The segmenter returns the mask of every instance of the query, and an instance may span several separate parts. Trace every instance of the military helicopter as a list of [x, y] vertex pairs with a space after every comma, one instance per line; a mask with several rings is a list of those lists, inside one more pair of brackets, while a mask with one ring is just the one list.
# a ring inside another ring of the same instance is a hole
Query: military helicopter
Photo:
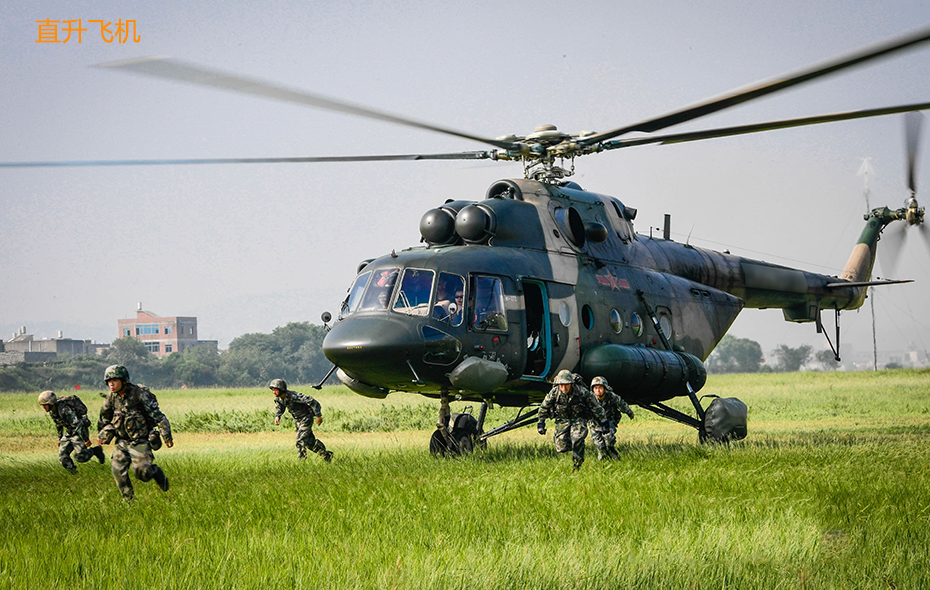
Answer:
[[[706, 436], [705, 410], [696, 394], [706, 382], [704, 362], [743, 308], [781, 308], [787, 321], [815, 324], [839, 359], [840, 311], [860, 308], [869, 287], [909, 281], [871, 279], [877, 243], [885, 227], [898, 220], [911, 227], [924, 224], [924, 208], [917, 203], [914, 175], [917, 131], [908, 132], [910, 195], [904, 207], [873, 209], [843, 271], [837, 276], [823, 275], [671, 241], [668, 220], [662, 237], [637, 234], [632, 227], [637, 211], [613, 196], [587, 191], [572, 179], [576, 158], [626, 147], [694, 141], [800, 126], [925, 110], [930, 102], [664, 135], [655, 132], [928, 42], [930, 28], [654, 118], [605, 132], [564, 133], [553, 125], [542, 125], [529, 134], [488, 138], [165, 58], [146, 58], [103, 65], [110, 68], [260, 96], [426, 130], [484, 143], [492, 149], [449, 153], [272, 158], [34, 162], [0, 163], [0, 167], [334, 162], [421, 160], [522, 161], [525, 178], [500, 180], [474, 201], [449, 200], [422, 214], [419, 224], [423, 245], [361, 262], [322, 348], [339, 379], [358, 394], [382, 399], [392, 391], [416, 392], [431, 398], [454, 398], [481, 403], [473, 435], [460, 441], [463, 447], [529, 423], [555, 374], [566, 368], [589, 380], [598, 374], [607, 378], [628, 402], [697, 430], [702, 441]], [[483, 424], [489, 403], [521, 409], [513, 420], [485, 434]], [[834, 310], [836, 321], [835, 346], [820, 321], [824, 310]], [[697, 415], [693, 417], [665, 403], [677, 397], [689, 397]], [[651, 135], [623, 138], [635, 132]]]

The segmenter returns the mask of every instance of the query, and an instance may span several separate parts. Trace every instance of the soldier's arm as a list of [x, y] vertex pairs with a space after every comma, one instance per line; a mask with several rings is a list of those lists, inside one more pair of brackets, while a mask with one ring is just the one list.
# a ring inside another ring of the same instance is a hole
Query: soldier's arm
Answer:
[[[70, 435], [72, 433], [82, 437], [84, 432], [84, 423], [80, 416], [70, 407], [64, 406], [59, 409], [59, 414], [68, 426], [67, 429]], [[86, 438], [81, 438], [86, 447], [90, 442], [89, 436]]]
[[99, 433], [101, 431], [107, 426], [112, 424], [113, 414], [113, 408], [111, 400], [111, 395], [108, 395], [100, 409], [97, 427]]
[[157, 424], [161, 430], [166, 445], [169, 447], [173, 446], [173, 439], [169, 420], [160, 409], [156, 398], [143, 390], [142, 397], [144, 410], [146, 413], [150, 424]]
[[275, 417], [275, 423], [277, 424], [284, 412], [286, 407], [285, 402], [276, 396], [274, 401], [276, 406]]
[[554, 403], [555, 397], [555, 388], [546, 395], [544, 399], [539, 408], [538, 415], [538, 422], [545, 422]]
[[632, 410], [628, 404], [618, 395], [614, 394], [616, 404], [620, 411], [628, 416], [632, 419], [634, 414]]
[[603, 407], [598, 401], [594, 393], [589, 390], [584, 390], [586, 394], [586, 398], [591, 411], [597, 421], [602, 423], [606, 421], [607, 419], [606, 413]]

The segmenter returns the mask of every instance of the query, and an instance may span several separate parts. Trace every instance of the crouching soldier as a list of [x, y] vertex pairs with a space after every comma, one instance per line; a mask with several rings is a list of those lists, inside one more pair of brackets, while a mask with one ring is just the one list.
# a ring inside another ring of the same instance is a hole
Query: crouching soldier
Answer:
[[333, 456], [333, 452], [326, 449], [325, 445], [314, 436], [312, 429], [314, 417], [318, 426], [322, 423], [321, 404], [311, 396], [288, 390], [286, 382], [282, 379], [273, 379], [268, 387], [274, 392], [276, 409], [274, 422], [277, 426], [286, 408], [290, 412], [295, 422], [297, 434], [296, 443], [299, 458], [304, 459], [308, 450], [319, 454], [325, 461], [330, 462]]
[[70, 455], [74, 451], [77, 463], [83, 463], [95, 456], [101, 464], [106, 460], [101, 446], [92, 446], [92, 442], [89, 436], [89, 427], [91, 423], [87, 416], [87, 409], [84, 403], [76, 396], [57, 397], [53, 391], [43, 391], [38, 398], [38, 402], [52, 419], [56, 427], [59, 440], [59, 458], [61, 465], [73, 475], [77, 475], [77, 469]]
[[573, 459], [573, 470], [578, 470], [584, 461], [585, 441], [588, 432], [587, 422], [593, 420], [603, 425], [606, 420], [605, 412], [593, 395], [581, 382], [575, 380], [574, 375], [568, 370], [561, 370], [553, 381], [554, 386], [546, 396], [539, 409], [538, 418], [538, 432], [543, 436], [546, 432], [545, 420], [550, 417], [555, 420], [556, 428], [554, 439], [557, 452], [562, 453], [571, 450]]
[[154, 463], [154, 456], [149, 437], [155, 426], [159, 426], [167, 447], [173, 447], [173, 440], [169, 421], [161, 411], [153, 394], [147, 389], [130, 383], [128, 370], [119, 364], [106, 368], [105, 377], [110, 393], [101, 408], [98, 426], [100, 443], [105, 444], [115, 439], [115, 447], [111, 462], [113, 476], [124, 499], [130, 501], [135, 495], [128, 473], [130, 466], [136, 478], [145, 483], [153, 478], [163, 491], [168, 491], [169, 481], [162, 469]]
[[598, 451], [598, 459], [611, 458], [620, 458], [615, 448], [616, 438], [616, 430], [622, 414], [626, 414], [632, 421], [634, 413], [626, 402], [613, 391], [604, 377], [597, 376], [592, 380], [591, 387], [598, 401], [605, 411], [607, 421], [603, 427], [599, 427], [595, 424], [591, 423], [592, 433], [592, 439]]

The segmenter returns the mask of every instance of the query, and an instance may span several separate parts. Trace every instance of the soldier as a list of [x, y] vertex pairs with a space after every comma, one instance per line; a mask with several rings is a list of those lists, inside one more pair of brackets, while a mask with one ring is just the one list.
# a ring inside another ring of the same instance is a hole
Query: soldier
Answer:
[[578, 381], [568, 369], [559, 372], [553, 382], [554, 386], [546, 396], [540, 407], [538, 415], [538, 432], [542, 435], [546, 434], [545, 419], [550, 416], [555, 420], [556, 428], [554, 439], [557, 452], [561, 453], [571, 450], [573, 459], [573, 470], [578, 470], [584, 461], [585, 441], [588, 430], [586, 425], [589, 420], [595, 420], [603, 425], [606, 420], [605, 412], [591, 392]]
[[113, 476], [124, 499], [130, 502], [134, 497], [134, 490], [128, 474], [130, 464], [136, 478], [145, 483], [153, 478], [164, 492], [170, 487], [168, 479], [160, 467], [154, 464], [154, 456], [150, 442], [150, 434], [156, 426], [160, 427], [166, 447], [173, 448], [173, 439], [169, 421], [160, 409], [154, 395], [146, 388], [130, 383], [128, 369], [120, 365], [114, 365], [106, 368], [104, 379], [111, 391], [101, 408], [98, 426], [100, 444], [106, 444], [115, 438], [115, 447], [111, 462]]
[[614, 392], [604, 377], [597, 376], [591, 381], [591, 388], [600, 404], [604, 409], [606, 416], [606, 428], [599, 428], [592, 421], [592, 439], [598, 451], [598, 459], [611, 458], [620, 458], [614, 446], [616, 441], [615, 433], [622, 414], [626, 414], [632, 421], [634, 413], [627, 403]]
[[312, 429], [314, 417], [318, 426], [322, 423], [321, 407], [318, 401], [311, 396], [288, 390], [286, 382], [282, 379], [273, 379], [269, 385], [275, 396], [276, 410], [274, 424], [278, 425], [281, 417], [287, 408], [296, 422], [296, 446], [298, 450], [298, 457], [304, 460], [308, 449], [320, 455], [326, 462], [331, 462], [334, 453], [326, 449], [325, 445], [314, 436]]
[[87, 409], [83, 402], [76, 396], [66, 396], [58, 398], [53, 391], [44, 391], [38, 397], [38, 402], [52, 419], [56, 427], [59, 440], [59, 458], [61, 465], [73, 475], [77, 475], [77, 469], [71, 457], [71, 453], [75, 451], [75, 459], [80, 463], [86, 462], [95, 455], [102, 465], [105, 459], [102, 447], [98, 446], [92, 447], [92, 442], [89, 436], [90, 421], [87, 417]]

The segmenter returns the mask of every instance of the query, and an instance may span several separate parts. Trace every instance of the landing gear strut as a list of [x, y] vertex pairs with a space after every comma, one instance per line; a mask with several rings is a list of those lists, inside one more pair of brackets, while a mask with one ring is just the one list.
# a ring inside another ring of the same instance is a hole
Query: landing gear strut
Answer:
[[449, 406], [449, 399], [446, 395], [441, 400], [441, 404], [437, 428], [432, 435], [430, 441], [430, 453], [435, 456], [454, 456], [471, 454], [475, 447], [486, 448], [486, 443], [483, 435], [483, 425], [486, 417], [488, 405], [485, 401], [481, 403], [477, 418], [472, 413], [472, 406], [467, 406], [462, 413], [451, 413]]

